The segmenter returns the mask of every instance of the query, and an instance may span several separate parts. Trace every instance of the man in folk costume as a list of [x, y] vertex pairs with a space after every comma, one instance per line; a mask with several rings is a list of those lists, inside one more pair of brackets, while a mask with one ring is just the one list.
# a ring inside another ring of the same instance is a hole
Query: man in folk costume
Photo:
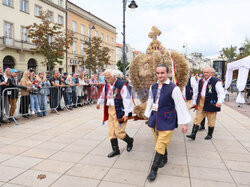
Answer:
[[[205, 129], [205, 116], [204, 118], [200, 124], [198, 131], [206, 130]], [[214, 68], [210, 68], [211, 72], [211, 76], [214, 77], [215, 77], [215, 69]]]
[[[121, 139], [127, 143], [127, 151], [130, 152], [133, 147], [133, 138], [129, 137], [125, 131], [126, 126], [128, 118], [132, 111], [133, 107], [128, 89], [124, 83], [118, 78], [116, 78], [116, 71], [109, 69], [104, 72], [106, 83], [99, 99], [96, 108], [100, 110], [100, 104], [104, 102], [104, 118], [103, 123], [108, 120], [109, 137], [113, 151], [107, 155], [109, 158], [120, 154], [118, 143], [118, 139], [117, 138]], [[122, 123], [117, 120], [121, 120], [122, 118]]]
[[194, 88], [193, 102], [193, 107], [196, 107], [196, 115], [194, 120], [193, 125], [192, 131], [190, 135], [187, 135], [187, 137], [193, 139], [191, 140], [195, 140], [197, 131], [198, 131], [199, 127], [199, 125], [204, 118], [207, 117], [208, 121], [208, 133], [206, 137], [204, 138], [207, 140], [211, 139], [214, 129], [216, 118], [217, 112], [219, 112], [222, 104], [224, 100], [225, 96], [224, 90], [222, 86], [221, 81], [211, 76], [211, 70], [209, 67], [203, 69], [204, 78], [199, 81], [198, 86], [195, 90]]
[[188, 82], [184, 90], [184, 93], [186, 101], [187, 106], [189, 109], [192, 101], [193, 94], [193, 90], [197, 85], [197, 83], [194, 77], [193, 76], [190, 76], [189, 80], [188, 78]]
[[[185, 92], [184, 91], [186, 102], [188, 109], [190, 109], [190, 104], [191, 106], [193, 95], [193, 90], [196, 89], [194, 88], [198, 86], [196, 81], [195, 78], [196, 77], [191, 76], [189, 79], [187, 84], [184, 90]], [[205, 117], [200, 124], [199, 131], [204, 130], [205, 128]]]
[[147, 178], [151, 181], [155, 180], [157, 174], [158, 168], [163, 167], [167, 163], [168, 159], [167, 148], [170, 142], [172, 137], [173, 131], [178, 125], [176, 124], [182, 124], [182, 132], [186, 133], [188, 128], [186, 124], [191, 121], [191, 117], [186, 106], [184, 99], [180, 90], [178, 86], [177, 86], [168, 79], [168, 68], [165, 64], [157, 65], [156, 71], [158, 82], [151, 85], [149, 92], [148, 100], [146, 109], [144, 114], [148, 119], [148, 126], [152, 128], [152, 131], [155, 137], [156, 143], [155, 148], [156, 152], [152, 166], [149, 174]]

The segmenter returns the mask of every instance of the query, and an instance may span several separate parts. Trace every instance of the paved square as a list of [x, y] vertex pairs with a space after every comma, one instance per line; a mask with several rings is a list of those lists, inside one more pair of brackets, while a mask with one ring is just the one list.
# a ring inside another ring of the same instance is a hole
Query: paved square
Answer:
[[[107, 158], [107, 154], [111, 151], [110, 143], [107, 137], [107, 125], [102, 125], [102, 109], [99, 111], [95, 110], [95, 106], [88, 106], [83, 108], [79, 108], [69, 112], [63, 112], [59, 115], [54, 114], [44, 118], [34, 118], [34, 120], [19, 120], [19, 126], [13, 124], [5, 125], [0, 128], [0, 186], [9, 187], [36, 186], [69, 187], [95, 186], [104, 187], [159, 186], [166, 187], [170, 186], [177, 187], [190, 187], [213, 186], [223, 187], [250, 186], [250, 119], [225, 105], [223, 105], [222, 112], [218, 114], [213, 140], [205, 141], [206, 131], [198, 132], [196, 141], [190, 141], [180, 132], [180, 128], [175, 130], [172, 141], [168, 149], [169, 155], [169, 160], [167, 165], [163, 168], [159, 169], [158, 176], [154, 182], [148, 182], [146, 178], [150, 169], [154, 154], [154, 139], [150, 129], [144, 123], [144, 121], [129, 121], [127, 127], [127, 131], [129, 135], [134, 137], [134, 148], [129, 154], [126, 150], [126, 145], [123, 141], [119, 141], [119, 145], [121, 150], [121, 155], [111, 158]], [[38, 174], [46, 174], [46, 179], [37, 179]], [[189, 133], [193, 124], [189, 123]], [[190, 113], [194, 116], [193, 112]]]

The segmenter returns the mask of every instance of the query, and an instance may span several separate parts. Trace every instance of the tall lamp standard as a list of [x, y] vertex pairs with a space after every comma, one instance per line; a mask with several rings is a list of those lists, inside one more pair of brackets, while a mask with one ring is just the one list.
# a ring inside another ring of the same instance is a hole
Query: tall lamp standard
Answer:
[[89, 43], [88, 41], [89, 47], [89, 51], [90, 49], [89, 56], [89, 78], [91, 78], [91, 60], [92, 56], [91, 43], [92, 34], [92, 30], [96, 29], [95, 28], [93, 25], [91, 28], [90, 26], [89, 33], [90, 31], [89, 36]]
[[[123, 38], [123, 54], [122, 52], [123, 56], [123, 75], [125, 79], [126, 69], [125, 71], [125, 66], [127, 59], [126, 61], [127, 57], [125, 49], [126, 50], [125, 30], [125, 15], [127, 0], [123, 0], [123, 34], [122, 32]], [[137, 8], [138, 6], [134, 0], [132, 0], [130, 4], [128, 6], [131, 10], [132, 8], [132, 10]]]
[[239, 48], [240, 53], [241, 57], [244, 53], [245, 48], [244, 47], [240, 47], [242, 48]]

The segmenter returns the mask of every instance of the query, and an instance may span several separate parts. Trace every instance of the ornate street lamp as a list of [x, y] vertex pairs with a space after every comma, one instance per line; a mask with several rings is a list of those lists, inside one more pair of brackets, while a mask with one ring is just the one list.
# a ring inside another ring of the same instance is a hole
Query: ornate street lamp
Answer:
[[90, 49], [89, 56], [89, 78], [91, 78], [91, 63], [92, 53], [91, 55], [92, 51], [91, 48], [91, 44], [92, 30], [95, 30], [94, 24], [91, 28], [90, 26], [89, 32], [90, 30], [89, 37], [89, 44], [88, 42], [89, 46], [89, 51]]
[[[125, 65], [127, 60], [126, 51], [126, 47], [125, 32], [125, 26], [126, 28], [125, 21], [125, 15], [127, 0], [123, 0], [123, 34], [122, 32], [123, 38], [123, 75], [125, 79], [126, 70], [125, 69]], [[130, 4], [127, 6], [132, 9], [132, 10], [137, 8], [138, 6], [134, 0], [132, 0]]]
[[222, 49], [220, 52], [219, 50], [220, 56], [223, 60], [224, 54], [223, 50]]
[[242, 48], [239, 48], [240, 53], [241, 57], [244, 53], [245, 48], [244, 47], [240, 47]]

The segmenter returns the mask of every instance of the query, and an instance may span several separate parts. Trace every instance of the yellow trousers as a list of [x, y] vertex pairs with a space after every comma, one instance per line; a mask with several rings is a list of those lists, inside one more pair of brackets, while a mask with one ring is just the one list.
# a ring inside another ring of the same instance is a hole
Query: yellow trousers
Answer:
[[204, 106], [205, 98], [201, 97], [199, 103], [198, 102], [198, 107], [196, 111], [196, 115], [193, 123], [196, 125], [200, 126], [201, 121], [206, 117], [207, 117], [208, 122], [208, 126], [210, 127], [214, 127], [215, 125], [216, 118], [217, 112], [204, 112], [202, 111]]
[[171, 140], [173, 132], [173, 130], [167, 131], [158, 131], [158, 137], [155, 130], [153, 128], [152, 131], [154, 135], [156, 143], [155, 150], [160, 154], [164, 155], [165, 153], [165, 151], [169, 144]]
[[125, 123], [119, 124], [118, 120], [117, 119], [115, 108], [114, 106], [109, 106], [108, 109], [109, 118], [108, 119], [109, 137], [109, 139], [116, 139], [114, 138], [124, 139], [126, 135], [125, 129], [127, 124], [127, 122]]

